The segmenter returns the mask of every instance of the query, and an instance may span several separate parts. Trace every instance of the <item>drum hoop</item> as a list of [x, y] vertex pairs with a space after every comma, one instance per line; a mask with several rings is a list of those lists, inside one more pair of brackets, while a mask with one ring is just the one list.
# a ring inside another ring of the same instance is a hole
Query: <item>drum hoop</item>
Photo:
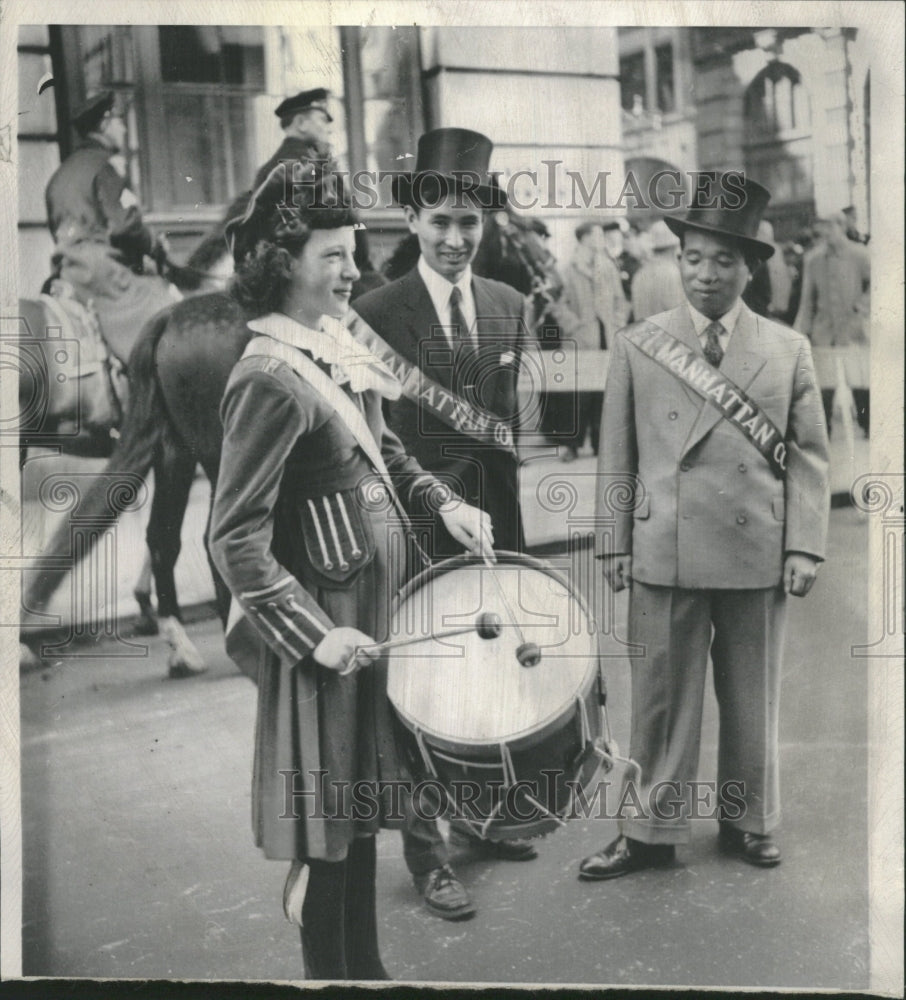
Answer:
[[[403, 602], [432, 579], [450, 570], [470, 565], [486, 565], [483, 558], [464, 553], [432, 564], [406, 582], [397, 593], [393, 601], [392, 614], [396, 613]], [[502, 550], [494, 552], [497, 558], [496, 566], [523, 565], [547, 574], [560, 583], [577, 603], [586, 617], [590, 619], [589, 608], [582, 594], [576, 590], [566, 577], [546, 561], [521, 553]]]

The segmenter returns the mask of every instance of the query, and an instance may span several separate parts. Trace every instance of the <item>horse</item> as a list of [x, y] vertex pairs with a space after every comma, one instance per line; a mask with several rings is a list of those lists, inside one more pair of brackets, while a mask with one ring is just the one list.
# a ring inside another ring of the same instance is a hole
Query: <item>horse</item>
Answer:
[[[222, 434], [218, 408], [231, 371], [253, 335], [246, 325], [250, 317], [226, 289], [186, 298], [151, 319], [143, 328], [129, 361], [130, 403], [102, 480], [88, 488], [80, 503], [80, 516], [114, 519], [119, 512], [111, 508], [111, 476], [130, 481], [154, 471], [154, 489], [147, 534], [157, 595], [159, 627], [170, 643], [169, 673], [174, 677], [189, 676], [203, 669], [203, 660], [184, 630], [173, 573], [180, 549], [180, 535], [196, 464], [200, 464], [214, 491], [218, 475]], [[492, 278], [503, 273], [519, 291], [536, 296], [536, 321], [543, 319], [544, 307], [562, 286], [550, 254], [528, 226], [518, 226], [509, 216], [488, 226], [476, 259], [476, 272]], [[52, 567], [37, 574], [26, 595], [27, 606], [38, 609], [46, 605], [68, 570]], [[231, 596], [208, 556], [214, 582], [217, 610], [225, 626]], [[48, 564], [69, 549], [69, 525], [61, 525], [47, 546]], [[411, 250], [411, 242], [393, 256], [396, 263]], [[204, 537], [206, 551], [211, 511]]]

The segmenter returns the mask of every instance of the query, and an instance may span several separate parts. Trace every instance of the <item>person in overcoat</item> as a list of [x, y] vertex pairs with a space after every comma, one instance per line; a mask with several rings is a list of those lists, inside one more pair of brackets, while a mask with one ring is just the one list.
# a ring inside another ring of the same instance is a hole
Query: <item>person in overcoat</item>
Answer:
[[[517, 382], [522, 354], [528, 341], [527, 302], [509, 285], [473, 274], [471, 265], [478, 251], [487, 211], [504, 209], [507, 195], [494, 182], [488, 171], [493, 144], [485, 135], [466, 129], [439, 128], [420, 136], [414, 171], [393, 177], [393, 195], [402, 207], [410, 232], [418, 238], [419, 255], [415, 266], [402, 277], [357, 299], [353, 311], [398, 354], [443, 388], [518, 428], [521, 418]], [[388, 404], [388, 422], [408, 452], [458, 494], [491, 516], [496, 549], [521, 552], [525, 547], [518, 488], [517, 453], [477, 440], [450, 426], [418, 401], [403, 397]], [[449, 853], [435, 823], [409, 814], [404, 831], [404, 855], [415, 885], [429, 910], [444, 919], [461, 920], [475, 914], [475, 904], [449, 863]], [[451, 838], [467, 845], [475, 852], [509, 860], [530, 860], [538, 854], [529, 840], [481, 841], [454, 827]], [[433, 559], [453, 555], [458, 545], [441, 526], [434, 534], [430, 553]]]
[[[686, 303], [623, 329], [613, 345], [603, 409], [597, 514], [604, 541], [603, 573], [615, 592], [630, 587], [628, 640], [633, 644], [630, 754], [639, 770], [628, 770], [621, 801], [620, 837], [580, 863], [580, 878], [606, 879], [674, 861], [675, 846], [689, 841], [693, 818], [718, 817], [721, 847], [752, 865], [774, 866], [782, 859], [776, 833], [780, 820], [778, 717], [786, 597], [807, 595], [824, 556], [829, 508], [827, 433], [809, 345], [802, 335], [750, 311], [739, 299], [755, 265], [773, 250], [754, 236], [770, 193], [747, 178], [732, 199], [714, 200], [714, 177], [704, 176], [685, 217], [665, 220], [681, 240], [680, 267]], [[703, 690], [710, 653], [720, 717], [717, 787], [707, 803], [693, 786], [698, 766]]]
[[868, 354], [870, 311], [870, 253], [865, 247], [847, 238], [844, 215], [840, 213], [816, 221], [815, 226], [820, 242], [804, 256], [800, 304], [793, 326], [808, 338], [816, 351], [817, 366], [827, 422], [830, 428], [833, 413], [835, 389], [838, 382], [835, 359], [841, 359], [847, 383], [852, 391], [858, 423], [867, 438], [869, 431], [869, 387]]
[[251, 624], [262, 643], [257, 665], [258, 701], [252, 798], [254, 838], [267, 858], [293, 861], [286, 892], [297, 895], [307, 874], [301, 913], [303, 956], [308, 979], [387, 979], [379, 954], [376, 929], [374, 832], [399, 808], [384, 793], [407, 777], [396, 743], [395, 721], [386, 693], [386, 667], [373, 648], [388, 635], [391, 599], [409, 570], [398, 553], [407, 549], [407, 505], [432, 502], [452, 536], [464, 547], [487, 556], [493, 543], [488, 515], [459, 503], [407, 453], [382, 418], [382, 400], [400, 389], [389, 369], [352, 338], [342, 322], [358, 272], [354, 263], [354, 217], [328, 174], [305, 189], [317, 206], [299, 207], [286, 198], [286, 171], [279, 166], [252, 199], [245, 216], [230, 228], [237, 270], [233, 294], [257, 317], [248, 324], [258, 336], [232, 371], [222, 402], [223, 446], [211, 520], [211, 555], [244, 616], [231, 616], [227, 642], [236, 659], [250, 648], [236, 638]]

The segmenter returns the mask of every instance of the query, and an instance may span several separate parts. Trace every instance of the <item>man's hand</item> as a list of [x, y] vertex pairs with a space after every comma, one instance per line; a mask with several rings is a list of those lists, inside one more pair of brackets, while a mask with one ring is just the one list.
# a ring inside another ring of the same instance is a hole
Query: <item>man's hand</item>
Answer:
[[312, 655], [316, 662], [327, 668], [344, 674], [353, 672], [358, 667], [373, 661], [379, 654], [373, 638], [353, 627], [338, 627], [329, 631], [314, 650]]
[[807, 595], [813, 584], [817, 573], [818, 561], [805, 554], [793, 552], [786, 555], [784, 564], [783, 581], [785, 594], [801, 597]]
[[457, 499], [449, 503], [438, 511], [449, 534], [468, 551], [483, 558], [495, 560], [493, 548], [493, 531], [490, 516], [479, 508], [471, 506]]
[[603, 570], [605, 578], [614, 592], [619, 592], [631, 585], [632, 556], [627, 554], [606, 556], [603, 561]]

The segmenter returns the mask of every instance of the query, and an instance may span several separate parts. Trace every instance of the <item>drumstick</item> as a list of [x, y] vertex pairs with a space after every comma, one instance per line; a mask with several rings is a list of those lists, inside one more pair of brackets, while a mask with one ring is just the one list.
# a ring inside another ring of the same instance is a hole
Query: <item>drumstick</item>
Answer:
[[497, 577], [495, 569], [495, 565], [488, 556], [483, 556], [485, 566], [489, 571], [497, 589], [498, 593], [511, 620], [512, 625], [516, 628], [520, 643], [525, 644], [525, 637], [518, 623], [518, 621]]
[[474, 624], [450, 629], [441, 632], [395, 640], [370, 646], [362, 646], [356, 647], [356, 654], [360, 651], [386, 651], [410, 645], [428, 641], [441, 639], [476, 631], [481, 638], [486, 639], [498, 638], [501, 633], [502, 625], [498, 616], [491, 612], [486, 612], [479, 615]]
[[484, 557], [485, 567], [490, 571], [500, 597], [511, 619], [513, 627], [516, 629], [520, 642], [515, 654], [520, 665], [524, 667], [534, 667], [541, 661], [541, 649], [539, 645], [533, 642], [527, 642], [495, 571], [494, 563], [486, 556]]

